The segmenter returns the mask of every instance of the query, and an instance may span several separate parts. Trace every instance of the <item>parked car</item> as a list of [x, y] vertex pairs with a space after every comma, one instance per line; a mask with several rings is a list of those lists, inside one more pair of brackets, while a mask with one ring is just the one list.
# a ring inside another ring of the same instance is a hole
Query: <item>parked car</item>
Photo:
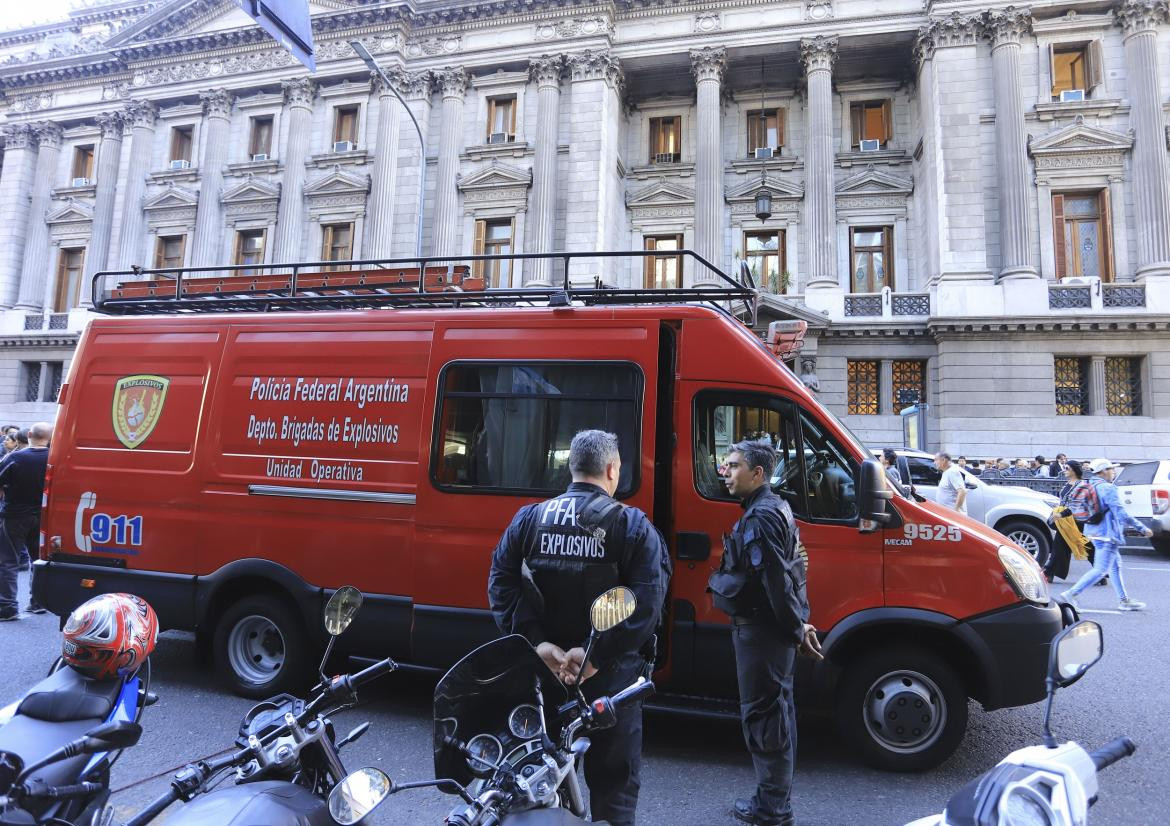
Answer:
[[[966, 503], [968, 515], [1000, 532], [1040, 561], [1046, 559], [1050, 549], [1053, 535], [1047, 521], [1052, 509], [1059, 501], [1057, 497], [1024, 487], [1007, 484], [990, 485], [962, 468], [968, 491]], [[919, 495], [936, 501], [941, 473], [934, 464], [933, 454], [898, 448], [899, 468], [905, 482], [909, 470], [909, 481]]]
[[1160, 460], [1134, 463], [1122, 469], [1115, 481], [1119, 489], [1121, 503], [1131, 515], [1149, 527], [1155, 533], [1150, 543], [1161, 553], [1170, 554], [1170, 460]]

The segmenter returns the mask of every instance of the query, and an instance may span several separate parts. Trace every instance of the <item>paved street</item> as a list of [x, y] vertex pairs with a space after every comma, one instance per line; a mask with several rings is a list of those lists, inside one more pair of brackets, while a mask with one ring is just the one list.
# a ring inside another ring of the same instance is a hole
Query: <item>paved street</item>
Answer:
[[[1100, 803], [1093, 809], [1091, 824], [1163, 824], [1170, 805], [1164, 762], [1170, 735], [1164, 686], [1170, 676], [1163, 633], [1170, 610], [1170, 561], [1154, 556], [1131, 556], [1126, 561], [1131, 594], [1150, 603], [1146, 614], [1119, 614], [1112, 588], [1094, 588], [1082, 600], [1087, 616], [1100, 622], [1105, 629], [1106, 657], [1086, 678], [1059, 696], [1053, 721], [1058, 735], [1094, 746], [1125, 732], [1139, 743], [1138, 754], [1102, 775]], [[815, 826], [847, 824], [897, 824], [939, 810], [952, 792], [1014, 748], [1038, 743], [1042, 706], [985, 714], [973, 708], [971, 729], [958, 754], [936, 771], [919, 775], [893, 775], [872, 771], [854, 762], [827, 721], [802, 720], [796, 802], [800, 823]], [[165, 772], [190, 759], [214, 753], [230, 744], [249, 702], [226, 693], [195, 661], [193, 643], [189, 635], [165, 633], [153, 660], [160, 703], [147, 711], [144, 738], [115, 768], [116, 803], [126, 816], [165, 788]], [[640, 811], [643, 823], [694, 826], [734, 822], [727, 812], [730, 800], [750, 789], [750, 768], [736, 724], [649, 717], [646, 741], [647, 760]], [[397, 779], [430, 777], [430, 682], [423, 676], [397, 673], [368, 695], [368, 704], [335, 720], [342, 733], [366, 718], [373, 723], [368, 735], [343, 753], [349, 768], [375, 764]], [[0, 626], [0, 646], [11, 671], [0, 701], [7, 702], [42, 675], [55, 657], [59, 639], [55, 617], [47, 614]], [[394, 796], [381, 808], [378, 823], [440, 823], [454, 799], [437, 793], [418, 792]]]

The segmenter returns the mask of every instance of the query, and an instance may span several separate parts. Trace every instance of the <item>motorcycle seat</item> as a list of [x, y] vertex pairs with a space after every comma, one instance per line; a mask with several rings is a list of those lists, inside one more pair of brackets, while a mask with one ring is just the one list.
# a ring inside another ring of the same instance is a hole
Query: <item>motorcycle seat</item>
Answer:
[[121, 679], [95, 680], [85, 676], [70, 667], [62, 667], [34, 686], [22, 699], [15, 714], [51, 723], [62, 723], [80, 720], [107, 719], [117, 701], [123, 684]]

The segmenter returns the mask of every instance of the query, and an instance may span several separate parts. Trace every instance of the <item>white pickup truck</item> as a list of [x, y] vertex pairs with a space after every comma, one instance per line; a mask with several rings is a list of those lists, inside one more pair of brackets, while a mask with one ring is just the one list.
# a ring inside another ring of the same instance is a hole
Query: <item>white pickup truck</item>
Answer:
[[1119, 493], [1120, 501], [1130, 515], [1149, 527], [1154, 533], [1151, 543], [1155, 549], [1164, 554], [1170, 554], [1170, 460], [1135, 462], [1122, 469], [1115, 480]]

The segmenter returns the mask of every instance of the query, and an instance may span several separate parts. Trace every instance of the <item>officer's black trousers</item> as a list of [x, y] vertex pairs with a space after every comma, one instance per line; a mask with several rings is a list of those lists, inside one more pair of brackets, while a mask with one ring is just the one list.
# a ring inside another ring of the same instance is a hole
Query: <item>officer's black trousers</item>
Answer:
[[[617, 723], [613, 728], [590, 735], [592, 745], [584, 758], [584, 774], [590, 793], [590, 812], [592, 821], [605, 821], [614, 826], [632, 826], [635, 822], [635, 812], [640, 786], [642, 739], [642, 707], [640, 703], [619, 711]], [[644, 660], [640, 655], [628, 655], [583, 684], [583, 690], [589, 701], [604, 695], [611, 695], [629, 686], [640, 676]]]
[[784, 819], [792, 813], [790, 796], [796, 751], [796, 723], [793, 699], [793, 676], [796, 650], [794, 644], [770, 623], [741, 623], [731, 626], [736, 660], [742, 725], [747, 747], [752, 758], [757, 778], [757, 787], [753, 800], [754, 809], [762, 814]]

